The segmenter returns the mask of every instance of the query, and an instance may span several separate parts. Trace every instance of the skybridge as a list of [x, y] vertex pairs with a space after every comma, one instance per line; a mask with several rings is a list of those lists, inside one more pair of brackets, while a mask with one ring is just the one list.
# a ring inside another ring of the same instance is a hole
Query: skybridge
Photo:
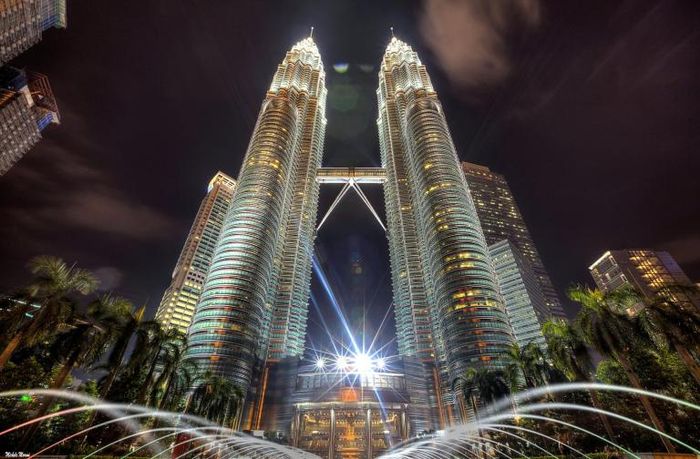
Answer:
[[378, 167], [323, 167], [318, 169], [316, 179], [319, 184], [342, 184], [344, 185], [339, 193], [320, 222], [316, 230], [318, 232], [332, 212], [350, 189], [353, 189], [370, 211], [384, 231], [386, 231], [386, 227], [366, 196], [359, 185], [364, 184], [383, 184], [386, 180], [386, 172], [384, 168]]
[[318, 183], [327, 184], [344, 184], [352, 181], [357, 184], [383, 184], [386, 180], [386, 172], [384, 168], [380, 167], [323, 167], [318, 169], [316, 179]]

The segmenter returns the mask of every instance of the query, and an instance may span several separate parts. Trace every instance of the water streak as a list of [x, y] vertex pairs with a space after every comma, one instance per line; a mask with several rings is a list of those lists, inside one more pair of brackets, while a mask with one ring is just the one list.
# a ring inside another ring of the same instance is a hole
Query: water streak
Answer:
[[[634, 459], [641, 459], [634, 452], [609, 438], [570, 422], [557, 418], [557, 413], [578, 412], [602, 415], [616, 420], [641, 431], [647, 431], [663, 437], [699, 455], [700, 449], [679, 438], [621, 414], [586, 405], [543, 400], [558, 394], [591, 390], [650, 397], [689, 411], [700, 411], [700, 406], [665, 395], [633, 388], [592, 383], [570, 383], [531, 389], [500, 400], [480, 410], [483, 414], [478, 421], [463, 423], [450, 428], [438, 435], [420, 439], [414, 438], [395, 447], [381, 457], [395, 458], [441, 459], [447, 457], [500, 458], [527, 457], [527, 450], [533, 448], [550, 457], [556, 457], [546, 446], [554, 444], [586, 459], [591, 459], [587, 453], [562, 440], [536, 430], [518, 425], [522, 418], [542, 425], [553, 424], [604, 443]], [[193, 415], [161, 411], [141, 406], [104, 402], [76, 392], [44, 389], [1, 392], [0, 398], [13, 398], [28, 395], [78, 404], [9, 426], [0, 432], [0, 438], [40, 423], [85, 412], [97, 411], [109, 418], [105, 421], [78, 429], [45, 446], [39, 445], [31, 456], [50, 454], [58, 447], [83, 438], [83, 446], [89, 437], [115, 425], [125, 428], [126, 434], [87, 453], [84, 459], [130, 447], [123, 459], [151, 450], [151, 457], [163, 459], [168, 454], [172, 459], [216, 457], [220, 459], [231, 459], [235, 457], [284, 458], [318, 458], [313, 454], [234, 431]], [[499, 441], [499, 435], [515, 439], [514, 443]], [[152, 420], [167, 425], [151, 427], [145, 426]]]

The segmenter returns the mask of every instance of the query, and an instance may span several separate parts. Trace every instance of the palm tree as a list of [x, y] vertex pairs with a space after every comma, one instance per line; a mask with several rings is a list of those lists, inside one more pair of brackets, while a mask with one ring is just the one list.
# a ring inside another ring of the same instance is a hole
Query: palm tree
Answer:
[[59, 335], [56, 348], [57, 354], [63, 358], [61, 369], [51, 384], [50, 388], [60, 388], [72, 370], [78, 366], [88, 366], [98, 361], [115, 339], [114, 330], [124, 315], [123, 303], [113, 301], [108, 295], [92, 301], [87, 307], [87, 311], [83, 314], [75, 314], [69, 323], [70, 329], [66, 332]]
[[486, 368], [482, 368], [476, 369], [471, 367], [466, 370], [465, 375], [455, 378], [452, 384], [452, 390], [459, 389], [464, 400], [469, 402], [478, 420], [478, 410], [477, 395], [482, 404], [487, 405], [499, 399], [509, 395], [510, 393], [505, 373], [501, 370], [497, 370]]
[[158, 323], [154, 323], [148, 327], [149, 329], [146, 335], [147, 342], [145, 346], [146, 351], [143, 355], [136, 358], [135, 362], [138, 368], [148, 368], [142, 387], [138, 394], [136, 402], [142, 405], [153, 399], [152, 392], [158, 388], [155, 385], [155, 379], [157, 368], [170, 356], [179, 354], [184, 347], [185, 335], [174, 329], [162, 329]]
[[[479, 419], [479, 409], [477, 395], [483, 405], [488, 405], [499, 399], [510, 395], [509, 385], [506, 381], [507, 374], [501, 370], [496, 370], [482, 367], [478, 369], [471, 367], [465, 371], [464, 375], [454, 379], [452, 383], [453, 393], [458, 386], [464, 401], [469, 403], [474, 414], [477, 424], [477, 430], [480, 437], [483, 435], [481, 429], [478, 425]], [[484, 445], [480, 445], [478, 457], [482, 457]], [[513, 368], [509, 369], [512, 373]], [[519, 371], [516, 367], [515, 372]], [[515, 378], [519, 379], [519, 375]]]
[[[88, 366], [99, 360], [107, 349], [114, 342], [114, 334], [112, 330], [123, 316], [124, 311], [119, 303], [115, 303], [108, 297], [101, 297], [88, 304], [86, 312], [81, 314], [74, 314], [70, 321], [70, 329], [57, 337], [55, 352], [63, 360], [58, 373], [54, 377], [49, 387], [51, 389], [61, 389], [73, 369], [79, 366]], [[44, 416], [53, 404], [53, 397], [49, 397], [38, 410], [36, 417]], [[36, 423], [25, 434], [23, 441], [25, 445], [34, 435], [40, 424]]]
[[229, 380], [220, 376], [207, 372], [202, 376], [201, 381], [192, 394], [189, 401], [186, 411], [192, 414], [204, 417], [215, 423], [225, 426], [234, 423], [238, 416], [238, 410], [240, 403], [244, 396], [244, 392]]
[[[145, 304], [133, 312], [131, 303], [127, 300], [120, 298], [109, 299], [122, 311], [122, 316], [113, 330], [116, 338], [113, 346], [107, 358], [106, 363], [100, 367], [109, 371], [102, 381], [100, 391], [100, 398], [104, 400], [108, 399], [109, 393], [118, 375], [124, 368], [124, 357], [133, 337], [142, 329], [151, 325], [151, 321], [143, 322], [143, 317], [145, 310]], [[142, 347], [136, 347], [132, 350], [132, 354], [141, 354], [145, 350], [143, 347], [144, 341], [140, 341], [138, 344]]]
[[550, 374], [550, 367], [547, 361], [547, 356], [541, 347], [537, 345], [534, 341], [531, 341], [523, 347], [523, 351], [525, 356], [530, 362], [529, 366], [532, 368], [533, 378], [539, 386], [547, 385]]
[[[636, 346], [640, 345], [643, 337], [635, 323], [628, 316], [625, 311], [638, 303], [638, 296], [626, 288], [620, 289], [607, 293], [581, 286], [570, 288], [568, 295], [570, 299], [581, 304], [582, 308], [579, 312], [575, 324], [585, 341], [599, 351], [603, 356], [617, 360], [624, 370], [631, 384], [638, 389], [643, 389], [641, 381], [628, 357], [629, 352]], [[661, 432], [665, 432], [665, 428], [647, 396], [639, 395], [640, 400], [647, 414], [655, 428]], [[675, 452], [675, 447], [665, 436], [660, 437], [668, 452]]]
[[84, 295], [91, 293], [97, 287], [97, 279], [89, 271], [70, 266], [59, 258], [48, 256], [39, 256], [30, 261], [29, 266], [34, 278], [24, 293], [24, 300], [18, 310], [19, 314], [14, 316], [23, 319], [25, 314], [31, 311], [33, 302], [40, 306], [34, 317], [30, 320], [15, 323], [16, 331], [0, 355], [0, 371], [4, 368], [14, 352], [21, 345], [32, 345], [47, 335], [54, 335], [59, 325], [71, 315], [75, 307], [72, 296], [77, 293]]
[[[99, 396], [102, 400], [107, 400], [111, 389], [120, 372], [124, 369], [124, 357], [132, 339], [140, 330], [145, 325], [142, 321], [145, 310], [145, 305], [133, 311], [131, 301], [118, 297], [104, 296], [101, 300], [105, 306], [111, 308], [116, 314], [114, 325], [109, 332], [112, 334], [114, 343], [104, 365], [97, 367], [109, 371], [101, 381]], [[85, 424], [90, 425], [95, 421], [98, 412], [92, 411]], [[132, 354], [138, 355], [145, 350], [137, 346], [132, 349]], [[143, 340], [138, 343], [143, 345]]]
[[673, 348], [682, 360], [696, 382], [700, 385], [700, 366], [693, 353], [700, 351], [700, 314], [694, 307], [688, 308], [675, 299], [679, 296], [666, 291], [667, 294], [651, 300], [646, 300], [644, 309], [639, 313], [638, 317], [648, 335], [658, 347], [662, 349]]
[[[546, 340], [550, 357], [556, 367], [571, 381], [591, 381], [594, 367], [584, 342], [577, 330], [564, 320], [550, 320], [544, 324], [542, 330]], [[610, 439], [615, 438], [611, 425], [607, 417], [599, 412], [599, 417]], [[593, 407], [600, 408], [601, 404], [596, 391], [588, 390]]]
[[533, 341], [521, 348], [517, 343], [513, 343], [504, 353], [504, 358], [517, 367], [522, 373], [525, 379], [525, 382], [528, 387], [536, 387], [546, 384], [545, 371], [546, 373], [546, 362], [544, 354], [540, 348]]
[[[155, 384], [156, 390], [153, 391], [152, 397], [153, 405], [158, 407], [159, 410], [168, 410], [173, 411], [177, 409], [178, 405], [187, 391], [194, 383], [197, 371], [197, 366], [195, 362], [191, 360], [184, 360], [183, 358], [187, 343], [183, 341], [182, 345], [173, 349], [175, 352], [166, 353], [163, 363], [163, 368]], [[159, 399], [156, 404], [157, 397]]]
[[510, 363], [504, 368], [503, 373], [503, 378], [507, 385], [511, 394], [517, 393], [522, 387], [522, 374], [519, 367], [515, 363]]

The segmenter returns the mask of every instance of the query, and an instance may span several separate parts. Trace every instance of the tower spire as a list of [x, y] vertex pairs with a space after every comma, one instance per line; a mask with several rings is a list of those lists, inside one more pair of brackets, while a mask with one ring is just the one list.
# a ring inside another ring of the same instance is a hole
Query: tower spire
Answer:
[[310, 29], [309, 38], [313, 39], [314, 26], [311, 26]]
[[392, 38], [395, 38], [394, 31], [394, 27], [392, 26], [390, 26], [390, 29]]

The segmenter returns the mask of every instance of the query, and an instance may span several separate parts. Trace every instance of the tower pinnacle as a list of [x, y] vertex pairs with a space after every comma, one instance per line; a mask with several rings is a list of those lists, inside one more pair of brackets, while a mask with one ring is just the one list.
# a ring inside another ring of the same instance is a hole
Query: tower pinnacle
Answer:
[[311, 26], [310, 29], [309, 38], [313, 39], [314, 26]]

